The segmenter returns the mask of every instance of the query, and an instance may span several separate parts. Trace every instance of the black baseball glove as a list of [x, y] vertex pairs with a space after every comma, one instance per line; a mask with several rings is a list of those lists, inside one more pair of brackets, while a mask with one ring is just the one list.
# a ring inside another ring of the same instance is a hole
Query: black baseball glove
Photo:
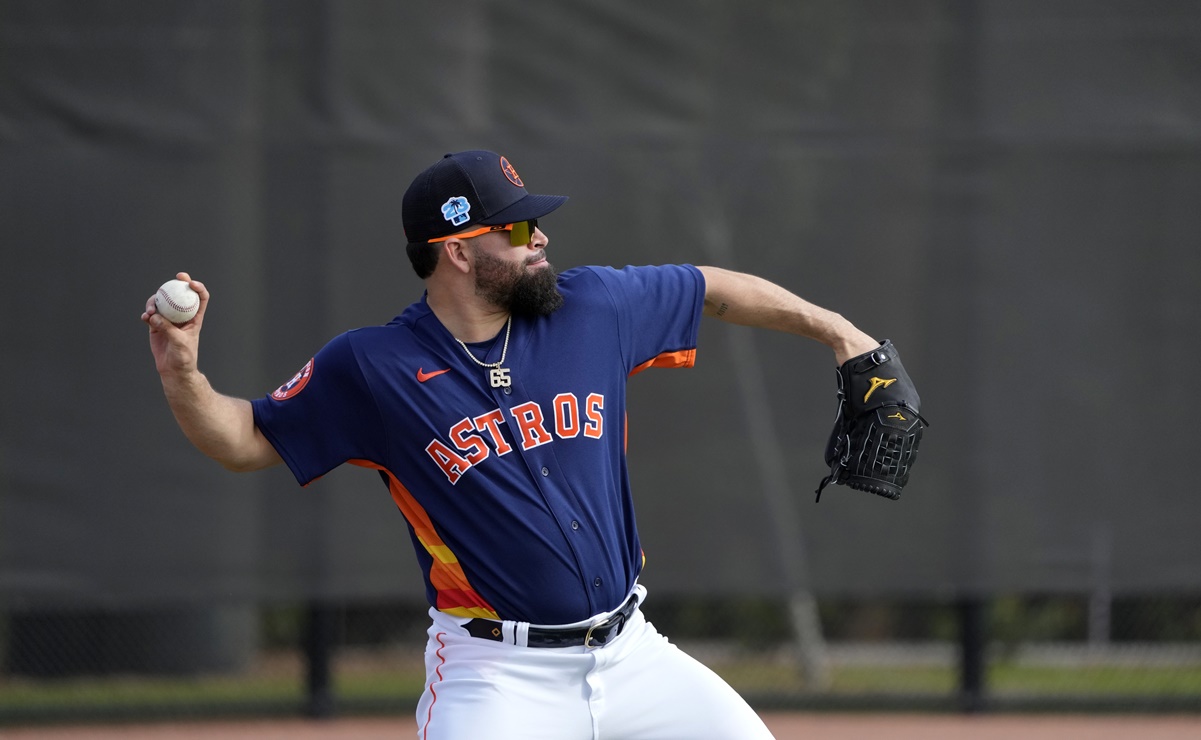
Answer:
[[830, 467], [830, 474], [822, 479], [817, 490], [817, 501], [828, 483], [844, 484], [852, 488], [877, 494], [894, 500], [899, 498], [916, 458], [924, 427], [929, 425], [919, 413], [920, 400], [914, 385], [903, 367], [896, 349], [888, 339], [879, 348], [850, 359], [837, 369], [839, 407], [834, 427], [825, 452], [825, 461]]

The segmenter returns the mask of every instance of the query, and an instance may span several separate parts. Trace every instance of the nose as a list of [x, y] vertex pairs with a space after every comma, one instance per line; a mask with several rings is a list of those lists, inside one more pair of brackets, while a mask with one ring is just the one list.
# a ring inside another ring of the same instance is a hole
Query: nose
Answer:
[[531, 249], [538, 249], [545, 248], [549, 241], [549, 239], [539, 226], [535, 228], [530, 241], [530, 243], [526, 246]]

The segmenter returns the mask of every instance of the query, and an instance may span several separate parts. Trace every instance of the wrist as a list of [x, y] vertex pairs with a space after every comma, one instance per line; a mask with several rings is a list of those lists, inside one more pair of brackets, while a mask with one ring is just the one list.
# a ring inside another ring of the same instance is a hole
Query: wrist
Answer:
[[194, 396], [202, 392], [208, 385], [207, 379], [195, 366], [190, 368], [161, 372], [160, 378], [164, 391], [169, 398]]
[[846, 321], [846, 326], [837, 334], [830, 346], [835, 355], [836, 361], [840, 366], [848, 360], [873, 350], [880, 346], [880, 342]]

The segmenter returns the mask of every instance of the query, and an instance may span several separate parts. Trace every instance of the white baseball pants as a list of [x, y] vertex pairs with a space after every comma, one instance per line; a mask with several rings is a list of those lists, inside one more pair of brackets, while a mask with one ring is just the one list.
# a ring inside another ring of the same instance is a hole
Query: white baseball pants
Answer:
[[[418, 740], [736, 740], [759, 740], [773, 738], [764, 724], [744, 700], [715, 673], [674, 646], [636, 610], [618, 637], [602, 648], [535, 648], [471, 637], [460, 625], [468, 621], [430, 609], [432, 619], [425, 657], [428, 683], [417, 708]], [[505, 635], [523, 634], [528, 625], [505, 623]]]

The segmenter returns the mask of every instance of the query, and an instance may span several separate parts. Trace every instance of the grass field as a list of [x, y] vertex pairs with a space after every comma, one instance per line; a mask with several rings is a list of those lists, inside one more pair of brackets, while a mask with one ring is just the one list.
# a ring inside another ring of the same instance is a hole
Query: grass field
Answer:
[[[914, 713], [890, 714], [769, 712], [760, 715], [776, 740], [799, 740], [806, 737], [827, 740], [861, 740], [865, 738], [895, 740], [1013, 740], [1059, 740], [1083, 738], [1090, 740], [1190, 740], [1201, 736], [1201, 716], [1180, 717], [1048, 715], [955, 716]], [[0, 730], [0, 736], [10, 740], [270, 740], [389, 740], [418, 737], [418, 728], [413, 716], [403, 717], [358, 717], [316, 722], [294, 719], [152, 723], [113, 725], [80, 724], [50, 728], [41, 727]]]
[[[304, 672], [298, 658], [269, 661], [239, 675], [180, 678], [120, 676], [50, 680], [0, 679], [0, 723], [10, 724], [29, 720], [54, 721], [56, 717], [110, 716], [115, 717], [272, 713], [295, 711], [305, 701]], [[1195, 698], [1197, 710], [1201, 712], [1201, 665], [1128, 666], [1053, 666], [998, 662], [991, 665], [985, 681], [991, 696], [1039, 696], [1045, 699], [1170, 698], [1186, 703]], [[856, 664], [831, 666], [829, 690], [820, 694], [808, 691], [791, 665], [770, 661], [735, 660], [709, 664], [740, 691], [749, 696], [803, 697], [808, 705], [820, 706], [823, 701], [868, 696], [908, 696], [951, 697], [958, 686], [954, 667], [935, 665]], [[382, 654], [349, 655], [335, 667], [334, 695], [347, 706], [373, 706], [380, 710], [413, 706], [423, 687], [423, 676], [419, 654]]]

